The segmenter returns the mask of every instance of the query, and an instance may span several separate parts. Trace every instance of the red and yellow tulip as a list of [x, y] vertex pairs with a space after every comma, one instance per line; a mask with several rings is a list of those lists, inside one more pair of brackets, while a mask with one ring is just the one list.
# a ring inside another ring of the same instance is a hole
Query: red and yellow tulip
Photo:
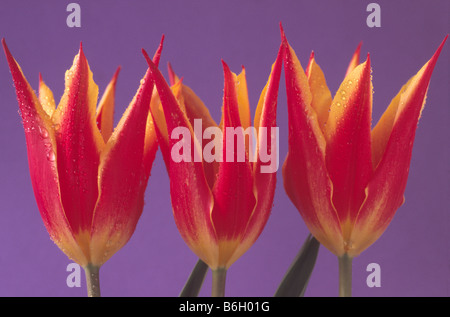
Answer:
[[425, 103], [425, 99], [432, 72], [445, 40], [430, 60], [400, 89], [375, 127], [371, 130], [372, 92], [370, 57], [359, 65], [359, 46], [353, 57], [344, 80], [333, 99], [326, 84], [325, 77], [312, 54], [305, 72], [282, 31], [289, 121], [289, 151], [283, 167], [284, 187], [289, 197], [301, 214], [310, 231], [325, 247], [338, 256], [355, 257], [377, 240], [382, 234], [403, 202], [416, 128]]
[[[106, 90], [97, 108], [98, 89], [81, 46], [79, 52], [75, 57], [72, 66], [65, 74], [65, 91], [57, 108], [52, 93], [40, 76], [39, 97], [35, 94], [3, 40], [3, 46], [11, 72], [16, 91], [26, 137], [30, 173], [35, 196], [40, 213], [51, 238], [68, 257], [84, 267], [90, 266], [99, 267], [127, 243], [134, 231], [143, 209], [144, 201], [144, 194], [157, 148], [157, 139], [149, 109], [153, 86], [148, 70], [134, 98], [126, 110], [113, 132], [113, 121], [115, 86], [118, 74], [118, 69]], [[162, 40], [154, 58], [155, 64], [159, 62], [162, 46]]]
[[[264, 165], [257, 152], [255, 161], [250, 160], [249, 143], [243, 134], [235, 137], [246, 144], [245, 159], [229, 161], [224, 158], [231, 145], [227, 144], [227, 128], [248, 128], [251, 124], [245, 69], [238, 75], [231, 72], [227, 64], [223, 62], [224, 80], [223, 115], [219, 125], [212, 119], [207, 108], [191, 89], [182, 83], [170, 69], [170, 77], [173, 85], [171, 89], [155, 66], [147, 57], [152, 75], [161, 103], [152, 100], [151, 110], [154, 120], [162, 153], [170, 179], [170, 188], [173, 211], [176, 224], [184, 240], [194, 253], [213, 270], [226, 269], [251, 247], [262, 231], [268, 219], [272, 205], [276, 180], [276, 173], [262, 173], [260, 167]], [[257, 107], [254, 122], [256, 130], [260, 127], [275, 128], [278, 87], [282, 64], [282, 58], [279, 52], [266, 86], [263, 91]], [[188, 142], [193, 150], [188, 161], [175, 162], [171, 156], [171, 151], [178, 140], [171, 137], [175, 128], [182, 127], [190, 131]], [[202, 155], [205, 148], [212, 143], [202, 144], [201, 140], [208, 128], [219, 129], [223, 134], [223, 139], [214, 139], [216, 151], [221, 151], [224, 161], [207, 161]], [[260, 151], [263, 142], [261, 136], [256, 136], [256, 152]], [[200, 133], [194, 131], [194, 121], [200, 119], [202, 124]], [[274, 153], [277, 149], [269, 142], [269, 152]]]

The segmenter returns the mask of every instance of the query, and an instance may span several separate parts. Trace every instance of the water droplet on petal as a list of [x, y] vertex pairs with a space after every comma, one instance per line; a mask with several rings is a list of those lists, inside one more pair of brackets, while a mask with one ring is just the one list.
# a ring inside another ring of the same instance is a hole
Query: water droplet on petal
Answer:
[[39, 132], [42, 138], [48, 138], [49, 135], [47, 130], [44, 127], [38, 126]]
[[50, 162], [54, 162], [56, 157], [55, 158], [55, 154], [51, 149], [47, 154], [47, 158]]

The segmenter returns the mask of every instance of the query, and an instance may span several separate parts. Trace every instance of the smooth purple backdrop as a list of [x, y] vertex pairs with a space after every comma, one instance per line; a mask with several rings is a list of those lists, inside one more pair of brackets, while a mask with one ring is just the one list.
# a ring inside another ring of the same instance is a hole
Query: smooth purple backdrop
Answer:
[[[174, 69], [208, 106], [214, 118], [219, 122], [223, 88], [222, 58], [237, 73], [243, 64], [246, 69], [252, 114], [266, 81], [280, 44], [279, 21], [283, 24], [288, 39], [304, 68], [313, 49], [333, 95], [343, 78], [350, 58], [358, 43], [362, 41], [362, 60], [369, 51], [372, 60], [374, 93], [373, 125], [401, 87], [432, 55], [450, 29], [449, 1], [376, 1], [381, 7], [381, 28], [368, 28], [366, 22], [368, 1], [163, 1], [73, 1], [81, 5], [81, 28], [68, 28], [66, 22], [68, 1], [2, 1], [0, 7], [0, 32], [33, 88], [38, 89], [38, 72], [53, 90], [57, 103], [64, 89], [64, 73], [71, 65], [81, 41], [101, 94], [118, 66], [122, 66], [117, 87], [116, 123], [131, 100], [147, 67], [140, 48], [153, 53], [163, 33], [166, 37], [160, 66], [167, 79], [166, 65], [169, 60]], [[449, 296], [449, 224], [449, 138], [450, 126], [449, 71], [450, 43], [446, 43], [435, 69], [428, 93], [427, 103], [417, 130], [405, 202], [382, 237], [353, 261], [353, 296]], [[25, 140], [14, 89], [4, 54], [0, 52], [0, 219], [0, 296], [87, 296], [83, 272], [81, 288], [69, 288], [66, 284], [68, 259], [49, 238], [37, 209], [30, 181]], [[178, 296], [197, 259], [181, 238], [173, 220], [169, 191], [169, 181], [162, 158], [158, 151], [147, 188], [145, 209], [130, 242], [109, 260], [100, 271], [102, 296]], [[308, 231], [298, 212], [286, 196], [282, 183], [281, 167], [287, 152], [287, 112], [283, 73], [278, 98], [278, 124], [280, 128], [280, 166], [273, 210], [266, 227], [259, 239], [228, 271], [226, 296], [272, 296], [290, 264], [308, 235]], [[322, 246], [305, 296], [338, 296], [337, 258]], [[369, 288], [366, 284], [368, 263], [378, 263], [381, 267], [381, 288]], [[200, 296], [210, 296], [211, 278], [209, 273]]]

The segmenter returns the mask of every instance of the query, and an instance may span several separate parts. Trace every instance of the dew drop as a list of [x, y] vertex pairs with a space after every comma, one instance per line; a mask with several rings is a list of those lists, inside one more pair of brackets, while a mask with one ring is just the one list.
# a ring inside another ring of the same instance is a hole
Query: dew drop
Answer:
[[54, 162], [56, 157], [55, 158], [55, 154], [51, 149], [47, 154], [47, 158], [50, 162]]
[[38, 126], [39, 130], [39, 132], [42, 138], [48, 138], [49, 135], [47, 130], [44, 127]]

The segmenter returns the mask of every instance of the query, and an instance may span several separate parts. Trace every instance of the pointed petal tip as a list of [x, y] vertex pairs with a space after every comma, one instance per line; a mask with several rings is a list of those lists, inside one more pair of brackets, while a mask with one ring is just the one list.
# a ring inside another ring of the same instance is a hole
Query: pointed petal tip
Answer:
[[144, 57], [146, 60], [148, 64], [150, 60], [151, 62], [151, 60], [148, 54], [144, 48], [142, 48], [141, 51], [144, 56]]
[[6, 56], [7, 54], [7, 56], [11, 55], [11, 54], [5, 40], [5, 38], [2, 38], [2, 45]]
[[121, 66], [119, 65], [116, 70], [113, 76], [113, 80], [116, 81], [121, 70]]
[[39, 72], [39, 83], [42, 83], [43, 82], [43, 78], [41, 72]]
[[172, 66], [170, 62], [168, 62], [167, 65], [168, 72], [170, 85], [173, 86], [176, 82], [176, 73], [174, 71]]
[[310, 65], [312, 61], [315, 60], [315, 54], [313, 50], [312, 49], [310, 56], [308, 65], [309, 67], [309, 63]]
[[151, 64], [157, 65], [154, 67], [158, 67], [163, 47], [164, 35], [163, 35], [161, 39], [161, 41], [154, 55], [153, 59], [151, 59], [146, 51], [142, 48], [141, 50], [148, 64], [148, 60], [149, 60], [153, 63]]
[[428, 68], [432, 71], [433, 71], [435, 64], [436, 64], [442, 50], [444, 45], [448, 38], [448, 34], [447, 34], [435, 52], [431, 58], [428, 62]]
[[230, 71], [230, 70], [226, 62], [222, 59], [221, 60], [224, 71]]
[[84, 60], [88, 60], [87, 59], [84, 53], [82, 42], [80, 42], [79, 57], [80, 58]]
[[435, 56], [436, 54], [436, 58], [438, 57], [443, 47], [447, 40], [449, 35], [447, 34], [441, 43], [436, 51]]
[[281, 37], [283, 41], [286, 39], [285, 33], [282, 25], [282, 23], [280, 20], [279, 24]]
[[371, 68], [371, 64], [370, 53], [367, 53], [367, 57], [365, 62], [365, 66], [368, 73], [369, 72], [370, 74]]

